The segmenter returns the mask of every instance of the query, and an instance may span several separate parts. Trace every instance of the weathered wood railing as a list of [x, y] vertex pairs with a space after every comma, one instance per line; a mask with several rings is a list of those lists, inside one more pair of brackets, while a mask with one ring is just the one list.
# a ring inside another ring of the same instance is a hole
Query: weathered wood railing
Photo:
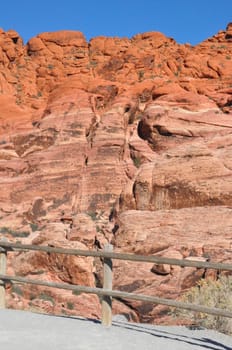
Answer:
[[[113, 247], [110, 245], [106, 245], [103, 251], [93, 251], [73, 249], [68, 249], [46, 246], [27, 245], [23, 244], [0, 241], [0, 308], [5, 308], [5, 282], [15, 283], [24, 283], [69, 290], [84, 293], [91, 293], [102, 297], [102, 324], [106, 326], [110, 326], [112, 321], [112, 298], [121, 298], [141, 301], [165, 305], [173, 307], [186, 309], [194, 311], [232, 318], [232, 312], [224, 309], [214, 308], [182, 302], [178, 301], [140, 294], [129, 293], [116, 290], [112, 290], [112, 259], [117, 259], [121, 260], [147, 262], [161, 264], [177, 265], [183, 267], [209, 268], [211, 269], [232, 271], [232, 264], [227, 264], [189, 260], [185, 259], [182, 260], [162, 257], [152, 255], [148, 256], [130, 254], [126, 253], [117, 253], [112, 251]], [[104, 259], [104, 277], [103, 288], [94, 288], [85, 286], [73, 285], [65, 283], [59, 283], [30, 279], [22, 277], [6, 275], [7, 255], [7, 251], [26, 251], [28, 250], [68, 255], [83, 256], [100, 257]]]

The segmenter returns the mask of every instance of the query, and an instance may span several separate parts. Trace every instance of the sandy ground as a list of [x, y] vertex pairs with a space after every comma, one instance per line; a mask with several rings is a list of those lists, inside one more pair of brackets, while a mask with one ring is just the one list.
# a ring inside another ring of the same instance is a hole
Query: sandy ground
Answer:
[[21, 349], [26, 350], [50, 350], [54, 349], [59, 350], [88, 350], [92, 349], [101, 350], [132, 350], [136, 349], [145, 350], [180, 350], [184, 349], [189, 350], [198, 350], [202, 349], [209, 350], [232, 350], [232, 338], [223, 334], [203, 329], [201, 330], [191, 330], [185, 327], [169, 327], [140, 324], [134, 324], [121, 321], [114, 321], [112, 327], [108, 328], [104, 327], [98, 322], [90, 320], [78, 318], [59, 317], [32, 313], [24, 311], [20, 311], [5, 309], [0, 311], [0, 349], [9, 350]]

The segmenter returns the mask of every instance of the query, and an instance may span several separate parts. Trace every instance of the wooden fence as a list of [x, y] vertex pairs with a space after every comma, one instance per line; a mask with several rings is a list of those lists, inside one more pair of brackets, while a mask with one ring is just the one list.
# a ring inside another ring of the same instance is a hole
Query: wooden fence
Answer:
[[[105, 326], [110, 326], [112, 322], [112, 298], [118, 298], [135, 300], [170, 306], [218, 316], [228, 317], [232, 318], [232, 312], [224, 309], [214, 308], [167, 299], [139, 294], [124, 292], [116, 290], [112, 290], [113, 270], [112, 259], [117, 259], [121, 260], [147, 262], [161, 264], [177, 265], [183, 267], [209, 268], [211, 269], [232, 271], [232, 264], [227, 264], [208, 262], [196, 261], [184, 259], [183, 260], [160, 257], [152, 255], [147, 256], [113, 252], [113, 247], [109, 244], [104, 247], [104, 250], [98, 251], [93, 251], [73, 249], [68, 249], [46, 246], [26, 245], [18, 243], [13, 243], [4, 241], [0, 241], [0, 308], [5, 308], [5, 282], [15, 283], [30, 284], [63, 289], [83, 293], [91, 293], [102, 297], [102, 324]], [[28, 250], [69, 255], [98, 257], [103, 258], [103, 267], [104, 271], [103, 288], [94, 288], [85, 286], [73, 285], [65, 283], [59, 283], [30, 279], [18, 276], [12, 276], [6, 275], [7, 259], [7, 251], [26, 251]]]

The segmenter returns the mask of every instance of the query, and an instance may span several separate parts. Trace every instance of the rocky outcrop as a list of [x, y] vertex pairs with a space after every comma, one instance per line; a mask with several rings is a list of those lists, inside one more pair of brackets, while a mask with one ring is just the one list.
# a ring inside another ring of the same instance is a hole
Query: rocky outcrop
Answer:
[[[231, 262], [231, 232], [232, 208], [225, 206], [204, 206], [178, 209], [150, 211], [152, 210], [127, 210], [122, 212], [119, 216], [118, 221], [119, 229], [115, 237], [114, 244], [118, 250], [138, 254], [152, 255], [153, 254], [164, 257], [180, 259], [188, 259], [204, 261], [214, 261]], [[120, 290], [150, 295], [155, 295], [168, 298], [176, 298], [202, 278], [212, 277], [216, 279], [217, 271], [167, 265], [159, 265], [147, 263], [120, 261], [115, 261], [114, 270], [114, 287]], [[139, 315], [142, 322], [163, 322], [172, 321], [167, 316], [167, 308], [163, 306], [146, 304], [139, 302], [127, 301], [127, 306]]]
[[[232, 60], [231, 23], [227, 28], [196, 46], [182, 45], [158, 32], [140, 33], [131, 39], [96, 37], [87, 42], [82, 33], [73, 31], [43, 33], [32, 39], [25, 45], [16, 31], [0, 32], [0, 180], [2, 187], [0, 194], [1, 237], [28, 243], [87, 249], [101, 249], [106, 242], [112, 242], [116, 250], [144, 254], [152, 254], [180, 258], [209, 259], [219, 261], [230, 261], [231, 247], [232, 160]], [[123, 290], [176, 298], [199, 279], [214, 275], [212, 271], [156, 265], [115, 262], [115, 288]], [[97, 259], [66, 257], [36, 253], [10, 254], [9, 272], [31, 277], [94, 286], [102, 284], [101, 261]], [[100, 317], [100, 307], [98, 297], [65, 293], [53, 290], [44, 292], [38, 288], [24, 286], [19, 289], [9, 287], [8, 304], [13, 307], [30, 308], [49, 312], [79, 314], [90, 317]], [[166, 308], [118, 300], [114, 304], [114, 313], [125, 313], [128, 318], [136, 321], [161, 322], [165, 317]]]

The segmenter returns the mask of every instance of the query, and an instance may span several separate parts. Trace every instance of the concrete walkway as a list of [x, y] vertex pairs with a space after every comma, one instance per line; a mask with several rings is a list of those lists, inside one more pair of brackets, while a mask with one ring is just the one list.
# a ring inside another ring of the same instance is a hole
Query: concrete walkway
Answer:
[[223, 334], [207, 330], [191, 330], [185, 327], [165, 327], [123, 322], [113, 322], [113, 326], [109, 328], [102, 327], [100, 323], [95, 321], [78, 318], [61, 317], [38, 314], [22, 311], [5, 309], [0, 311], [0, 349], [3, 350], [62, 350], [120, 350], [184, 350], [232, 350], [232, 338]]

